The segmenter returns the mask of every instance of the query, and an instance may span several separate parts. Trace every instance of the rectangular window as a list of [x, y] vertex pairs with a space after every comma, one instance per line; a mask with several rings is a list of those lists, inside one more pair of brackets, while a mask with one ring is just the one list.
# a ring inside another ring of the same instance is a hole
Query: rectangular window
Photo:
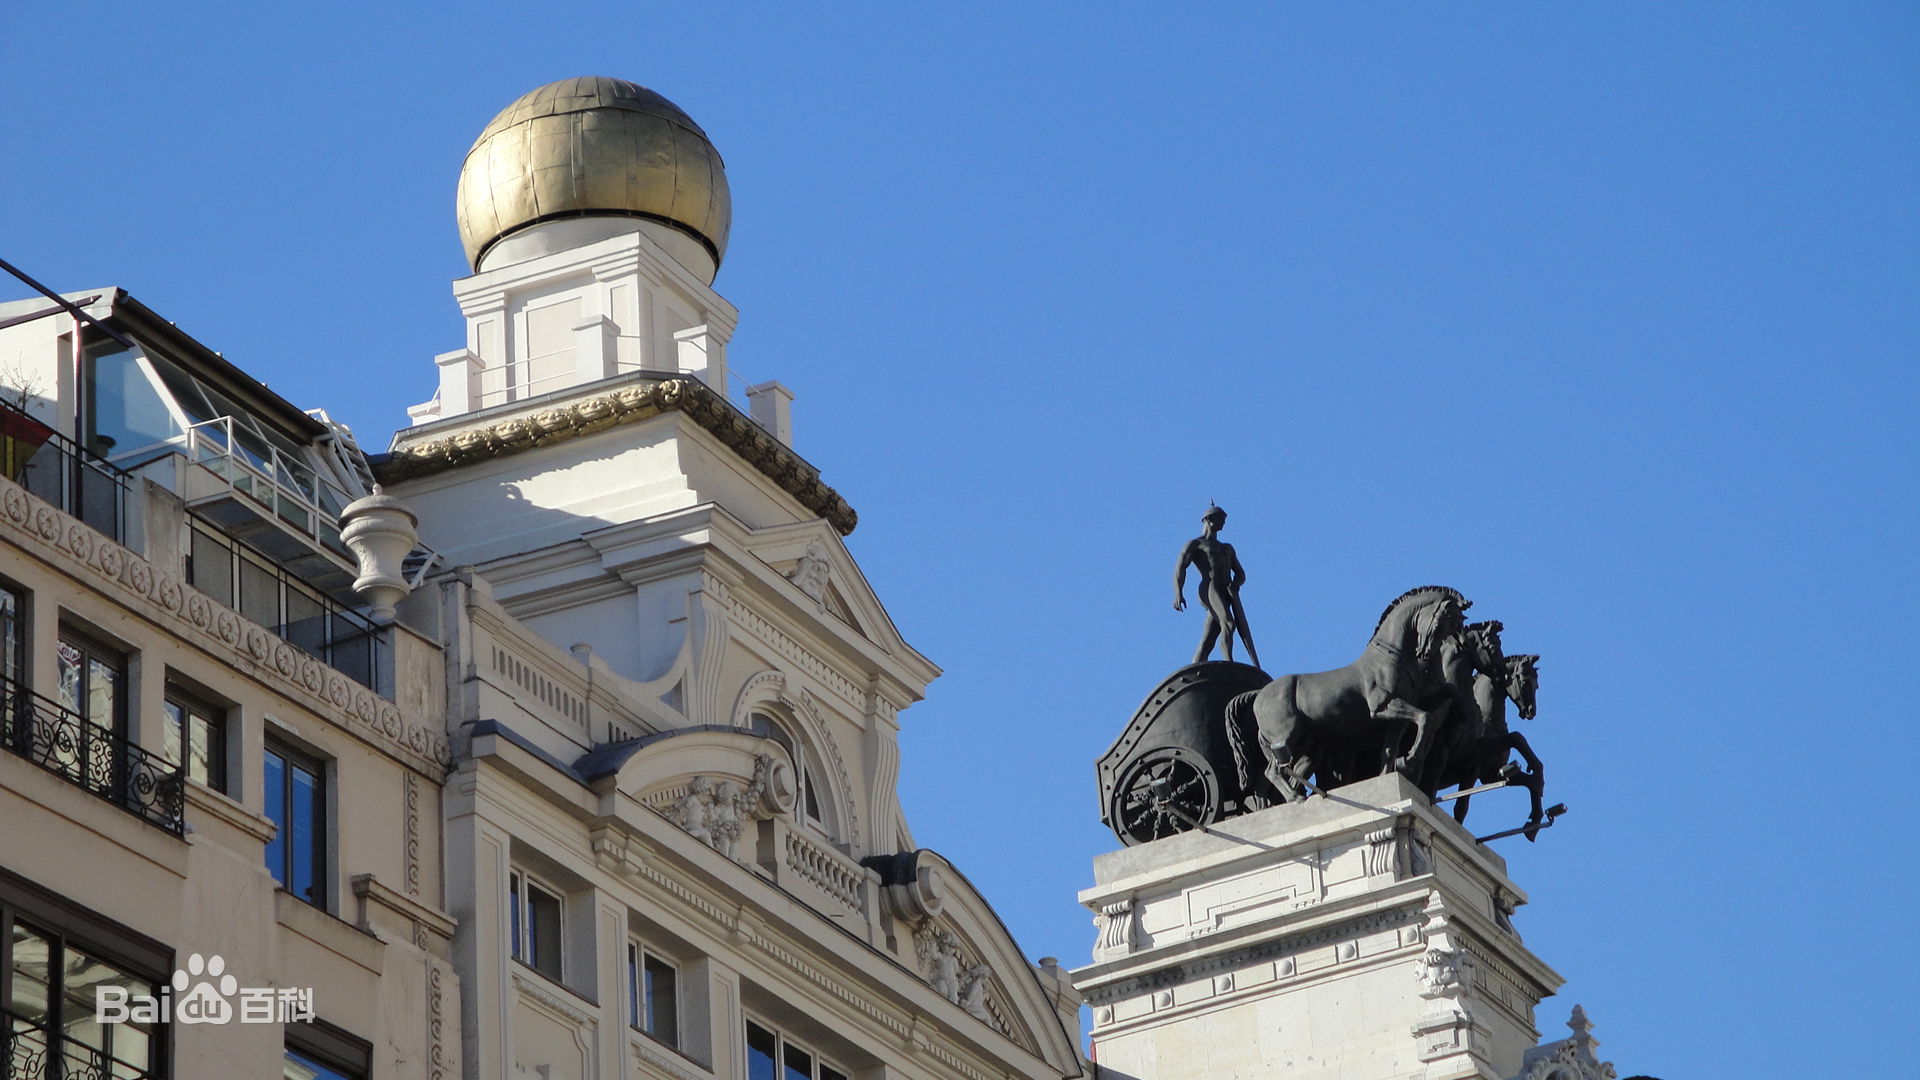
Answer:
[[746, 1026], [747, 1080], [848, 1080], [845, 1071], [820, 1059], [813, 1051], [749, 1018]]
[[123, 736], [126, 730], [125, 702], [126, 662], [125, 656], [76, 632], [62, 627], [56, 651], [60, 703], [93, 726], [117, 736]]
[[132, 965], [106, 959], [92, 941], [74, 937], [75, 923], [88, 921], [66, 903], [29, 902], [27, 912], [7, 901], [0, 904], [0, 1030], [0, 1040], [9, 1048], [0, 1058], [0, 1076], [21, 1076], [110, 1077], [116, 1080], [149, 1080], [163, 1059], [164, 1026], [129, 1018], [121, 1022], [101, 1023], [95, 1020], [98, 1003], [156, 994], [156, 981], [135, 972]]
[[629, 942], [627, 949], [627, 985], [630, 1025], [671, 1046], [677, 1046], [677, 967], [649, 951], [638, 942]]
[[26, 608], [24, 595], [19, 591], [0, 585], [0, 676], [15, 683], [24, 685], [26, 681], [26, 653], [25, 648]]
[[184, 765], [189, 778], [218, 791], [227, 792], [226, 775], [227, 744], [226, 711], [170, 686], [164, 704], [166, 719], [165, 754], [168, 761], [176, 765]]
[[326, 853], [327, 841], [324, 764], [269, 740], [264, 755], [264, 787], [266, 816], [276, 824], [276, 834], [266, 847], [266, 864], [281, 887], [297, 897], [323, 909], [328, 906]]
[[536, 881], [521, 871], [510, 872], [509, 897], [511, 908], [512, 956], [557, 982], [562, 979], [562, 921], [563, 903], [559, 892]]

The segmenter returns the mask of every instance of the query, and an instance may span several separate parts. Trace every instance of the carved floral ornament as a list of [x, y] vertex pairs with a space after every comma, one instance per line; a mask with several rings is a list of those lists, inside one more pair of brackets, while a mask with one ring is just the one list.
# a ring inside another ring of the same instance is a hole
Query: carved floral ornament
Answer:
[[398, 706], [186, 584], [177, 577], [62, 513], [10, 481], [0, 477], [0, 525], [22, 547], [34, 551], [118, 601], [234, 667], [256, 673], [262, 680], [438, 781], [452, 756], [447, 735], [404, 715]]
[[683, 412], [845, 536], [857, 527], [857, 514], [841, 495], [821, 481], [817, 470], [695, 378], [672, 378], [628, 386], [547, 410], [397, 448], [378, 470], [378, 478], [386, 484], [564, 441], [672, 411]]

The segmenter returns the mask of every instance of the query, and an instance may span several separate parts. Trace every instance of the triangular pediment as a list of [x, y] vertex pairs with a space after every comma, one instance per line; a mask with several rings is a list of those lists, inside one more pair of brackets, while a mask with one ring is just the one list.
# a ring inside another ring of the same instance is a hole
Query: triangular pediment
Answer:
[[745, 541], [748, 551], [791, 585], [790, 599], [835, 619], [888, 654], [897, 656], [912, 652], [837, 533], [821, 520], [753, 529]]

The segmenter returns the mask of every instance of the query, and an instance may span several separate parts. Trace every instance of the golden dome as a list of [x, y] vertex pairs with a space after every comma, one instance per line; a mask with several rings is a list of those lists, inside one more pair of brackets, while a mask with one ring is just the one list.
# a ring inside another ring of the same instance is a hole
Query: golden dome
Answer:
[[697, 124], [669, 100], [632, 82], [602, 76], [561, 80], [530, 91], [505, 108], [484, 129], [465, 158], [457, 189], [458, 224], [469, 263], [477, 268], [490, 246], [517, 230], [556, 219], [589, 216], [624, 216], [662, 223], [687, 234], [708, 251], [717, 267], [726, 249], [731, 213], [730, 195], [720, 155]]

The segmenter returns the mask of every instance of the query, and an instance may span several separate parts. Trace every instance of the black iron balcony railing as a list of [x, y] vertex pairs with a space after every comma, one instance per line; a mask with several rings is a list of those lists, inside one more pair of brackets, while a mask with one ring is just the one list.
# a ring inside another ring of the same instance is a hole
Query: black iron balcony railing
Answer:
[[[0, 1080], [155, 1080], [158, 1074], [151, 1069], [120, 1060], [105, 1050], [46, 1027], [7, 1009], [0, 1008], [0, 1048]], [[98, 1025], [87, 1024], [87, 1028], [98, 1035], [103, 1029]]]
[[0, 675], [0, 746], [176, 836], [184, 835], [184, 774], [182, 768], [132, 743], [113, 730], [91, 722], [17, 682]]
[[0, 401], [0, 471], [44, 500], [120, 543], [125, 543], [129, 475], [9, 402]]

